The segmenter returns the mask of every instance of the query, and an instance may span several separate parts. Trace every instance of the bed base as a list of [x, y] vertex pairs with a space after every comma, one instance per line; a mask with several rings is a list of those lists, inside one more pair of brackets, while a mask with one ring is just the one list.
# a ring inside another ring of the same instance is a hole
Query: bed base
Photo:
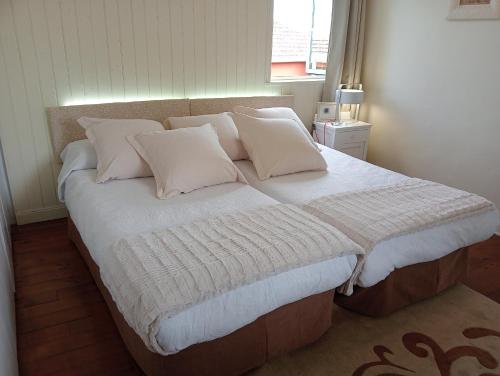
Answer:
[[434, 261], [419, 263], [395, 270], [384, 280], [373, 286], [367, 288], [355, 287], [354, 292], [351, 296], [337, 294], [334, 299], [336, 304], [351, 311], [365, 315], [375, 317], [387, 315], [409, 305], [436, 295], [463, 280], [467, 276], [468, 254], [467, 246]]
[[102, 282], [98, 266], [93, 260], [78, 231], [72, 220], [68, 217], [68, 234], [85, 261], [108, 307], [127, 348], [141, 369], [149, 376], [184, 375], [238, 375], [264, 364], [268, 359], [304, 346], [315, 341], [325, 333], [331, 325], [334, 291], [332, 290], [305, 298], [277, 309], [260, 317], [255, 321], [224, 337], [192, 346], [176, 354], [163, 356], [148, 350], [138, 335], [128, 325], [116, 306], [109, 292]]

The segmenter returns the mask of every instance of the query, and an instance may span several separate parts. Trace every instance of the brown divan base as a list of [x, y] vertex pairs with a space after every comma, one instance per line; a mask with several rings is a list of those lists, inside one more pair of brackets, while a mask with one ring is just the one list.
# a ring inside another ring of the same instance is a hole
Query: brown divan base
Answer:
[[148, 350], [138, 335], [130, 328], [117, 308], [111, 296], [101, 280], [98, 266], [93, 260], [78, 231], [72, 220], [68, 218], [68, 236], [73, 241], [89, 268], [93, 277], [105, 300], [120, 333], [129, 351], [142, 370], [149, 376], [184, 375], [237, 375], [264, 364], [268, 359], [312, 343], [328, 330], [331, 324], [334, 291], [332, 290], [305, 298], [293, 303], [288, 304], [260, 317], [255, 321], [224, 337], [192, 346], [176, 354], [163, 356]]
[[461, 281], [466, 276], [468, 260], [468, 248], [462, 248], [450, 254], [434, 261], [420, 263], [394, 270], [386, 279], [373, 286], [366, 288], [356, 287], [352, 296], [337, 294], [334, 299], [336, 304], [351, 311], [369, 316], [378, 317], [387, 315], [413, 303], [432, 297]]

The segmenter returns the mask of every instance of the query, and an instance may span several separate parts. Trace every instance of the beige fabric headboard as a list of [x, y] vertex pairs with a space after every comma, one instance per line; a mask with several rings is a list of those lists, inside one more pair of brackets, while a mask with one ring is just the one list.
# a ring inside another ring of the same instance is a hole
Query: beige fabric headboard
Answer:
[[156, 120], [163, 123], [170, 116], [183, 116], [209, 114], [232, 111], [233, 107], [239, 105], [257, 108], [272, 107], [294, 107], [294, 95], [280, 96], [236, 97], [223, 98], [181, 99], [128, 102], [82, 105], [55, 107], [48, 108], [47, 110], [53, 149], [56, 156], [58, 157], [66, 145], [71, 142], [86, 138], [83, 128], [75, 121], [82, 116], [121, 119], [132, 118]]
[[213, 114], [215, 113], [228, 112], [232, 111], [234, 107], [239, 105], [256, 108], [275, 107], [287, 107], [294, 108], [294, 95], [285, 95], [283, 96], [266, 96], [244, 97], [213, 98], [191, 99], [190, 102], [190, 111], [191, 115]]
[[86, 138], [84, 130], [75, 120], [83, 116], [102, 118], [128, 119], [147, 119], [162, 122], [169, 116], [189, 116], [189, 99], [175, 99], [173, 100], [161, 100], [128, 102], [82, 105], [56, 107], [52, 107], [47, 109], [53, 149], [57, 158], [67, 144], [74, 141]]

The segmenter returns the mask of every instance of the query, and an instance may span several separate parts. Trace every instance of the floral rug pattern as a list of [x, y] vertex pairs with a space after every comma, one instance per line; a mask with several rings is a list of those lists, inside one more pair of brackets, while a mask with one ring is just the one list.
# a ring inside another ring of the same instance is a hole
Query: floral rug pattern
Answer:
[[263, 366], [251, 372], [252, 376], [434, 376], [500, 376], [500, 304], [462, 285], [458, 285], [434, 297], [412, 305], [385, 317], [377, 318], [363, 316], [338, 307], [334, 309], [331, 328], [316, 343], [272, 360]]
[[[432, 356], [441, 376], [451, 376], [451, 366], [455, 361], [464, 357], [468, 357], [472, 358], [481, 364], [485, 368], [493, 370], [498, 368], [499, 364], [498, 362], [489, 351], [475, 346], [465, 345], [453, 347], [445, 351], [440, 345], [429, 336], [422, 333], [413, 332], [403, 335], [402, 340], [405, 348], [411, 353], [417, 357], [424, 358]], [[363, 376], [370, 370], [375, 369], [380, 366], [388, 366], [394, 370], [390, 375], [399, 376], [405, 376], [409, 372], [415, 374], [417, 371], [405, 367], [401, 364], [397, 364], [392, 361], [387, 359], [387, 354], [394, 354], [388, 347], [381, 345], [377, 345], [373, 347], [373, 351], [378, 358], [378, 360], [366, 363], [357, 368], [352, 375], [355, 376]], [[474, 339], [488, 337], [500, 337], [500, 332], [484, 328], [472, 327], [466, 329], [462, 332], [463, 336], [469, 339]], [[385, 370], [378, 375], [388, 375], [387, 371]], [[483, 376], [490, 375], [500, 375], [500, 373], [492, 374], [483, 374]], [[402, 374], [401, 371], [407, 371]]]

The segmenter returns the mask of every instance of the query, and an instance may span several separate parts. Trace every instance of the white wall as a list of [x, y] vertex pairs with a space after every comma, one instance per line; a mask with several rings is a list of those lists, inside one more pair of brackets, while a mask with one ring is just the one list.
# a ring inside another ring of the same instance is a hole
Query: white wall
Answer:
[[369, 160], [379, 165], [411, 175], [437, 181], [486, 196], [500, 208], [500, 20], [488, 21], [446, 21], [449, 0], [378, 0], [368, 2], [367, 22], [363, 81], [367, 94], [363, 110], [364, 119], [374, 123], [369, 149]]
[[11, 251], [10, 233], [9, 208], [11, 207], [9, 191], [4, 189], [6, 181], [6, 176], [3, 165], [3, 160], [0, 146], [0, 375], [14, 376], [18, 374], [17, 367], [16, 338], [15, 325], [14, 300], [14, 280]]
[[210, 97], [218, 96], [295, 93], [297, 110], [305, 122], [311, 123], [316, 101], [321, 92], [322, 83], [286, 84], [266, 84], [266, 69], [269, 65], [272, 22], [272, 0], [4, 0], [0, 0], [0, 114], [0, 136], [4, 141], [5, 157], [17, 220], [21, 223], [66, 215], [56, 198], [55, 183], [58, 167], [52, 154], [45, 111], [45, 107], [89, 102], [126, 101], [148, 98]]

